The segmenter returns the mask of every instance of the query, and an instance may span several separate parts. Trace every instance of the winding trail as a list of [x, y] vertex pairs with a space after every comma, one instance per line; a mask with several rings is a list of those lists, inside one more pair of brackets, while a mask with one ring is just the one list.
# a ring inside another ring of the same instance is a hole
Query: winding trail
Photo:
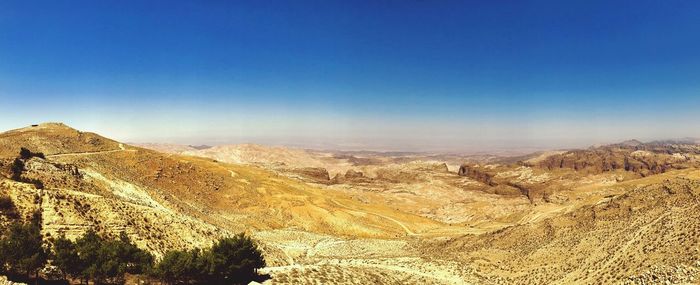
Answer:
[[46, 155], [47, 158], [63, 157], [70, 156], [91, 155], [98, 154], [105, 154], [118, 152], [125, 151], [130, 151], [134, 152], [137, 150], [133, 149], [126, 149], [122, 143], [119, 143], [119, 149], [110, 150], [104, 151], [80, 152], [70, 153], [54, 154], [50, 155]]

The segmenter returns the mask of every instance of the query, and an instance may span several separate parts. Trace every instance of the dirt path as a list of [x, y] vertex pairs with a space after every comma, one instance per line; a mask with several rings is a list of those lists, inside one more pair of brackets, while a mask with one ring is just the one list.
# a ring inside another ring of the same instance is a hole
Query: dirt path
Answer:
[[413, 236], [418, 235], [408, 228], [406, 225], [399, 221], [393, 218], [380, 214], [368, 212], [360, 211], [351, 208], [342, 204], [334, 199], [330, 200], [338, 206], [352, 212], [363, 214], [367, 214], [377, 216], [391, 221], [395, 223], [401, 227], [406, 233], [408, 235]]
[[45, 156], [48, 158], [60, 157], [73, 156], [86, 155], [103, 154], [119, 152], [124, 151], [135, 151], [137, 150], [129, 149], [127, 150], [122, 143], [119, 143], [119, 149], [110, 150], [104, 151], [82, 152], [70, 153], [57, 154], [49, 155]]

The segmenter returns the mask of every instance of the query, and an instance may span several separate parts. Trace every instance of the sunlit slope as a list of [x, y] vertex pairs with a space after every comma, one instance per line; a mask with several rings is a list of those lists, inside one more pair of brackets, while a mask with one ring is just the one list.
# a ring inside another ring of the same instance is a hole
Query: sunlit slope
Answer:
[[34, 151], [41, 152], [47, 155], [82, 152], [82, 153], [114, 150], [119, 149], [119, 143], [115, 141], [105, 138], [93, 133], [78, 131], [60, 123], [45, 123], [34, 126], [7, 131], [0, 134], [0, 157], [12, 157], [17, 155], [20, 147], [25, 147]]
[[452, 253], [457, 259], [474, 267], [487, 276], [498, 276], [503, 282], [519, 284], [606, 284], [624, 281], [663, 283], [666, 279], [674, 283], [691, 281], [698, 273], [700, 265], [698, 259], [700, 240], [700, 179], [700, 172], [696, 169], [678, 170], [616, 185], [608, 197], [565, 214], [551, 217], [535, 223], [513, 226], [496, 232], [478, 236], [468, 236], [434, 246]]
[[367, 204], [358, 202], [341, 193], [326, 191], [275, 174], [263, 169], [250, 166], [226, 164], [207, 159], [165, 154], [122, 144], [93, 134], [82, 133], [60, 124], [47, 124], [1, 134], [2, 156], [10, 158], [16, 155], [20, 147], [26, 147], [35, 152], [45, 152], [48, 161], [77, 166], [83, 172], [92, 173], [91, 179], [106, 180], [102, 183], [129, 183], [145, 191], [156, 202], [167, 208], [202, 220], [230, 231], [240, 231], [258, 229], [292, 228], [315, 232], [340, 235], [370, 237], [388, 237], [412, 235], [442, 226], [442, 224], [413, 215], [400, 212], [379, 204]]

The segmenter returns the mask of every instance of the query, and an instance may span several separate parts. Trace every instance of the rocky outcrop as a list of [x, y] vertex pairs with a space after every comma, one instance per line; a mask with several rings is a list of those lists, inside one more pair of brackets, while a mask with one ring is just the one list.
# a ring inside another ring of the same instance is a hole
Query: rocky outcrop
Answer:
[[346, 172], [344, 177], [347, 179], [362, 178], [364, 177], [364, 173], [362, 172], [356, 171], [351, 169]]
[[324, 183], [330, 183], [330, 176], [328, 172], [325, 168], [317, 167], [306, 167], [304, 168], [294, 168], [289, 171], [293, 173], [299, 175], [303, 178], [309, 179], [315, 182]]
[[345, 183], [350, 181], [355, 182], [364, 182], [371, 181], [371, 178], [365, 176], [363, 172], [352, 170], [354, 169], [348, 169], [344, 175], [338, 174], [331, 179], [331, 183], [337, 184], [341, 183]]
[[76, 165], [52, 162], [38, 158], [33, 158], [25, 161], [25, 170], [22, 176], [32, 179], [41, 180], [46, 187], [78, 187], [83, 177]]
[[630, 171], [645, 176], [662, 173], [675, 169], [682, 169], [700, 165], [694, 157], [686, 155], [679, 155], [675, 151], [673, 147], [660, 147], [658, 146], [648, 147], [641, 146], [627, 147], [603, 147], [585, 150], [577, 150], [550, 156], [531, 166], [543, 168], [548, 170], [561, 169], [570, 169], [594, 174], [617, 170]]
[[507, 196], [513, 196], [522, 195], [528, 197], [529, 201], [534, 201], [543, 197], [542, 187], [541, 183], [536, 183], [524, 182], [511, 177], [505, 177], [499, 174], [505, 173], [503, 168], [508, 169], [508, 167], [503, 166], [490, 168], [482, 166], [476, 165], [463, 164], [458, 171], [458, 175], [467, 177], [490, 186], [489, 188], [485, 190], [487, 192]]
[[490, 187], [488, 190], [489, 193], [498, 194], [498, 195], [507, 196], [518, 196], [523, 194], [521, 190], [518, 188], [512, 186], [506, 185], [496, 185], [498, 186]]
[[468, 177], [477, 181], [481, 182], [490, 186], [494, 186], [499, 185], [492, 180], [494, 175], [487, 172], [482, 168], [476, 165], [462, 164], [458, 171], [458, 175]]

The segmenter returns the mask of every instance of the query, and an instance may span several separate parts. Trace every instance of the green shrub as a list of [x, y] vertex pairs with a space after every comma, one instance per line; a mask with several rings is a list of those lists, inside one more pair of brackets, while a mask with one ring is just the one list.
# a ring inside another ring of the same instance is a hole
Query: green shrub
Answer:
[[210, 271], [214, 282], [220, 284], [243, 283], [248, 284], [257, 274], [255, 269], [265, 267], [264, 260], [260, 251], [252, 239], [242, 234], [238, 234], [232, 238], [225, 238], [216, 242], [211, 249], [212, 259], [211, 258]]
[[77, 248], [75, 243], [67, 239], [63, 235], [56, 239], [53, 243], [52, 264], [56, 266], [61, 272], [63, 279], [67, 279], [68, 276], [79, 276], [83, 268], [82, 268]]
[[5, 236], [0, 241], [0, 259], [2, 260], [1, 269], [8, 272], [10, 275], [23, 276], [28, 279], [32, 274], [38, 278], [38, 272], [46, 263], [48, 256], [48, 250], [44, 247], [41, 234], [40, 221], [33, 221], [25, 224], [19, 223], [15, 223], [10, 226]]
[[183, 251], [177, 250], [169, 251], [164, 255], [163, 259], [159, 262], [154, 270], [154, 275], [166, 283], [171, 284], [188, 284], [203, 279], [206, 268], [200, 249], [194, 249], [189, 251]]
[[[85, 281], [93, 280], [96, 283], [123, 283], [125, 273], [138, 274], [150, 272], [153, 262], [153, 256], [145, 250], [140, 249], [134, 244], [131, 241], [125, 233], [121, 234], [119, 239], [114, 240], [104, 239], [98, 235], [92, 229], [77, 240], [74, 245], [69, 245], [69, 241], [62, 241], [64, 244], [62, 254], [67, 257], [66, 261], [56, 265], [60, 270], [66, 274]], [[74, 247], [77, 257], [79, 258], [75, 259], [71, 252], [71, 247]], [[55, 247], [54, 254], [58, 257], [59, 251]]]
[[224, 238], [216, 242], [211, 248], [204, 250], [195, 249], [188, 251], [175, 250], [167, 252], [164, 257], [157, 265], [154, 271], [154, 275], [165, 283], [173, 284], [246, 284], [259, 278], [255, 270], [266, 266], [261, 252], [252, 239], [240, 233], [232, 238]]

